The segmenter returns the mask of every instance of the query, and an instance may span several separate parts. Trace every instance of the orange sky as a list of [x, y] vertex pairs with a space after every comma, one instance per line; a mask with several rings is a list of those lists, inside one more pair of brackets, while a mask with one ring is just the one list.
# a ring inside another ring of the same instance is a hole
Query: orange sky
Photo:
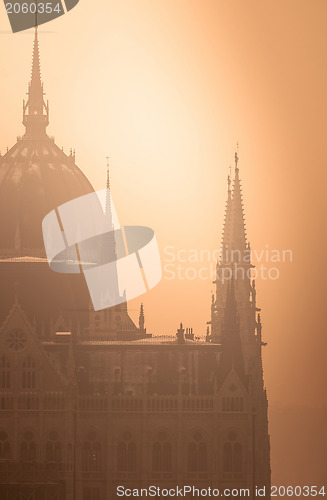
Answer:
[[[81, 0], [79, 5], [64, 17], [40, 28], [40, 42], [42, 75], [50, 105], [50, 124], [48, 131], [65, 150], [76, 148], [78, 164], [97, 188], [103, 187], [105, 180], [105, 155], [111, 155], [113, 196], [122, 223], [151, 226], [156, 232], [161, 251], [168, 245], [181, 249], [214, 250], [219, 246], [226, 195], [226, 176], [238, 141], [248, 235], [253, 249], [292, 249], [293, 262], [279, 265], [279, 280], [257, 280], [258, 302], [262, 309], [263, 335], [268, 344], [264, 356], [265, 379], [271, 404], [327, 406], [327, 392], [325, 296], [326, 160], [327, 101], [326, 30], [327, 6], [325, 1], [281, 0], [136, 0], [88, 2]], [[143, 298], [148, 331], [173, 334], [181, 321], [203, 335], [209, 317], [211, 280], [164, 280]], [[1, 149], [13, 145], [17, 135], [23, 134], [21, 102], [26, 93], [31, 64], [32, 32], [11, 35], [3, 7], [0, 12], [1, 76]], [[131, 315], [136, 319], [141, 298], [130, 303]]]

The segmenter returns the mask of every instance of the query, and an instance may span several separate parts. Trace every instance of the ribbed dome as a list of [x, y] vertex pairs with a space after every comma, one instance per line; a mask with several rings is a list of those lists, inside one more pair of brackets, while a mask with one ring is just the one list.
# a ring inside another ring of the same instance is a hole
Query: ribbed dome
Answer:
[[[14, 249], [16, 255], [22, 255], [20, 251], [43, 249], [42, 226], [42, 219], [50, 211], [56, 208], [63, 203], [93, 191], [91, 184], [75, 164], [74, 158], [72, 154], [68, 157], [55, 145], [54, 141], [47, 136], [46, 131], [49, 121], [49, 105], [44, 100], [44, 91], [41, 79], [37, 27], [35, 33], [31, 80], [29, 84], [27, 102], [23, 104], [23, 123], [26, 128], [26, 134], [17, 143], [0, 161], [0, 250], [9, 250], [9, 255]], [[24, 255], [32, 255], [25, 252]]]
[[45, 254], [42, 230], [42, 221], [45, 215], [62, 204], [93, 191], [91, 184], [76, 165], [74, 155], [66, 156], [46, 133], [46, 128], [49, 122], [49, 106], [44, 101], [43, 85], [41, 81], [37, 29], [35, 35], [32, 74], [28, 92], [28, 99], [23, 107], [25, 134], [0, 160], [0, 281], [1, 285], [0, 324], [7, 316], [14, 302], [18, 300], [26, 314], [38, 324], [42, 324], [46, 327], [60, 315], [74, 323], [87, 321], [87, 313], [90, 299], [83, 274], [69, 275], [58, 274], [50, 270]]
[[0, 253], [4, 254], [8, 250], [21, 255], [32, 255], [28, 250], [43, 249], [42, 220], [46, 214], [63, 203], [93, 191], [92, 186], [79, 168], [75, 165], [73, 156], [67, 157], [54, 143], [50, 138], [45, 136], [44, 140], [35, 140], [21, 139], [0, 161]]

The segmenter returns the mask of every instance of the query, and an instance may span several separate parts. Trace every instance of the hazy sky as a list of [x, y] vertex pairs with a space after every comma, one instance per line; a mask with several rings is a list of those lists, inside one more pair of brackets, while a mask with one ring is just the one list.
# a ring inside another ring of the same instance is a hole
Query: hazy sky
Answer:
[[[64, 17], [40, 28], [41, 70], [50, 107], [49, 133], [66, 152], [76, 147], [77, 163], [97, 189], [105, 185], [105, 155], [111, 155], [112, 194], [122, 223], [150, 226], [155, 229], [164, 261], [165, 247], [212, 252], [219, 247], [226, 196], [228, 167], [233, 161], [235, 146], [239, 140], [240, 167], [249, 240], [254, 250], [292, 250], [293, 263], [277, 264], [280, 276], [277, 280], [257, 280], [258, 304], [262, 309], [263, 335], [268, 344], [264, 356], [265, 379], [271, 402], [293, 405], [326, 406], [326, 274], [325, 269], [326, 191], [327, 69], [326, 64], [327, 32], [326, 28], [327, 6], [325, 1], [279, 0], [125, 0], [92, 2], [81, 0], [79, 5]], [[143, 298], [148, 332], [174, 334], [181, 320], [202, 336], [209, 318], [212, 286], [210, 280], [164, 280]], [[21, 103], [26, 93], [30, 73], [33, 32], [11, 35], [3, 6], [0, 11], [1, 131], [0, 145], [3, 152], [23, 133]], [[130, 302], [130, 314], [137, 320], [140, 299]], [[184, 267], [210, 266], [205, 263], [185, 263]]]

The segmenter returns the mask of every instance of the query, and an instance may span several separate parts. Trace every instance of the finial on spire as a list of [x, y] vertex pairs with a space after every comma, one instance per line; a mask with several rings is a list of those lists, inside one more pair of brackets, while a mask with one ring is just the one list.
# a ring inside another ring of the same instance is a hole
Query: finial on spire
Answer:
[[235, 153], [235, 168], [237, 171], [238, 167], [239, 158], [238, 153], [238, 147], [237, 150]]
[[235, 171], [238, 171], [239, 153], [239, 143], [237, 140], [235, 155]]

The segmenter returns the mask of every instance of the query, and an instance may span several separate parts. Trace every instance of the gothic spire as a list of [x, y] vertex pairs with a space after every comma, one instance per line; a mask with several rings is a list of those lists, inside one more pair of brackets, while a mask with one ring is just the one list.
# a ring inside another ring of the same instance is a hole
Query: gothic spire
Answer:
[[231, 183], [231, 175], [229, 174], [227, 179], [228, 185], [227, 199], [226, 203], [225, 216], [223, 230], [222, 242], [221, 255], [221, 260], [224, 261], [225, 259], [224, 254], [231, 244], [232, 217], [232, 206]]
[[111, 202], [110, 183], [110, 156], [106, 157], [107, 161], [107, 170], [106, 189], [107, 189], [106, 194], [105, 211], [106, 215], [111, 215]]
[[246, 247], [246, 235], [244, 217], [242, 194], [240, 179], [239, 174], [239, 158], [237, 150], [235, 153], [235, 176], [233, 185], [232, 202], [233, 221], [232, 224], [231, 248], [235, 250], [244, 251]]
[[139, 327], [140, 331], [144, 331], [145, 320], [144, 313], [144, 309], [143, 304], [142, 302], [140, 307], [139, 322]]
[[46, 128], [49, 123], [49, 107], [48, 102], [45, 104], [44, 97], [43, 84], [41, 80], [38, 34], [38, 29], [35, 25], [35, 32], [32, 67], [31, 80], [29, 84], [27, 102], [23, 101], [23, 123], [26, 128], [25, 138], [43, 136], [46, 134]]

